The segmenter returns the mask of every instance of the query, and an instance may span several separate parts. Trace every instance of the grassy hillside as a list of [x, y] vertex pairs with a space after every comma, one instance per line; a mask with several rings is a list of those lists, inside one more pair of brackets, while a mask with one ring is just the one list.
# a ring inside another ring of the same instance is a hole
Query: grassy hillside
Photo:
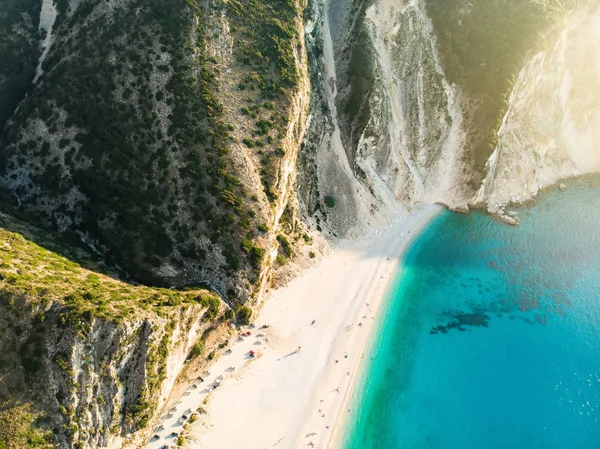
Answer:
[[100, 268], [89, 255], [77, 249], [69, 247], [61, 238], [46, 232], [37, 230], [4, 214], [0, 214], [0, 291], [3, 299], [10, 304], [17, 298], [25, 297], [29, 308], [46, 308], [52, 303], [58, 303], [65, 307], [69, 315], [76, 319], [84, 319], [99, 318], [117, 322], [125, 318], [133, 316], [141, 309], [147, 312], [161, 313], [161, 307], [178, 306], [182, 304], [200, 304], [204, 306], [218, 309], [218, 297], [204, 290], [180, 291], [127, 284], [114, 278], [85, 267]]
[[8, 400], [0, 405], [0, 449], [51, 449], [55, 447], [53, 443], [53, 438], [50, 430], [42, 427], [44, 420], [42, 414], [33, 412], [31, 404], [25, 403], [20, 403]]

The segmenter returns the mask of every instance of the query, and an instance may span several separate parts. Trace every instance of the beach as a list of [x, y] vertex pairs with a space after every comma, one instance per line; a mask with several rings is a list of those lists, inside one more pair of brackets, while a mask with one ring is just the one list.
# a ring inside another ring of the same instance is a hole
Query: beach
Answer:
[[[248, 338], [231, 346], [237, 359], [252, 347], [258, 356], [251, 358], [242, 358], [246, 363], [233, 373], [227, 373], [217, 392], [213, 390], [201, 405], [206, 411], [189, 429], [190, 438], [184, 447], [191, 448], [253, 448], [337, 447], [348, 410], [352, 387], [365, 352], [368, 338], [388, 284], [406, 247], [424, 226], [441, 211], [441, 206], [422, 206], [401, 222], [394, 222], [388, 229], [374, 233], [357, 242], [339, 242], [334, 251], [297, 279], [271, 294], [256, 320], [256, 327]], [[267, 323], [268, 329], [259, 329]], [[210, 369], [213, 376], [219, 374]]]

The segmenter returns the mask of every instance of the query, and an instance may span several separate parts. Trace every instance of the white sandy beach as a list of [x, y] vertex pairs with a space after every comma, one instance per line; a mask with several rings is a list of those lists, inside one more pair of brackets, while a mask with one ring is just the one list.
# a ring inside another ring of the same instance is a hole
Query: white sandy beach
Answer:
[[[271, 295], [256, 321], [257, 327], [269, 323], [269, 342], [253, 347], [251, 340], [233, 346], [233, 356], [240, 359], [249, 348], [257, 348], [260, 356], [224, 379], [221, 387], [210, 394], [205, 415], [191, 426], [192, 441], [188, 441], [186, 448], [243, 448], [248, 449], [309, 447], [311, 441], [316, 448], [337, 447], [346, 414], [353, 381], [356, 376], [376, 314], [391, 276], [395, 272], [398, 260], [410, 241], [442, 208], [436, 206], [426, 206], [419, 209], [402, 223], [395, 223], [390, 228], [360, 242], [344, 244], [306, 273]], [[210, 369], [213, 378], [216, 374], [215, 368]], [[230, 362], [216, 361], [219, 366]]]

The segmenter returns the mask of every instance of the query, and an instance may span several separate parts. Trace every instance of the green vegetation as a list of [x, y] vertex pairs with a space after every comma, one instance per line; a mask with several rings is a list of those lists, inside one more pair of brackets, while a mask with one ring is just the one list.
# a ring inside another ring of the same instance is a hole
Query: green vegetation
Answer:
[[37, 29], [40, 13], [40, 2], [36, 0], [6, 0], [0, 3], [0, 137], [8, 119], [13, 113], [17, 105], [31, 89], [37, 63], [41, 53], [38, 43], [42, 36]]
[[277, 237], [278, 244], [279, 242], [278, 254], [276, 258], [276, 261], [279, 266], [282, 266], [286, 264], [289, 258], [293, 258], [294, 254], [292, 245], [288, 239], [284, 234], [279, 234]]
[[277, 237], [277, 241], [278, 241], [283, 252], [287, 257], [291, 257], [293, 255], [293, 251], [291, 243], [289, 241], [285, 235], [281, 234], [280, 233]]
[[40, 426], [41, 415], [33, 411], [30, 404], [20, 404], [14, 401], [6, 401], [0, 405], [0, 449], [54, 449], [52, 434], [50, 430], [43, 430]]
[[204, 341], [200, 339], [193, 346], [190, 352], [190, 356], [189, 357], [193, 359], [204, 354]]
[[330, 195], [326, 195], [324, 199], [325, 205], [330, 208], [332, 208], [335, 206], [336, 202], [334, 197]]
[[258, 272], [262, 265], [264, 258], [265, 252], [264, 248], [257, 246], [249, 240], [246, 239], [242, 241], [241, 246], [244, 251], [248, 255], [254, 269]]
[[475, 170], [481, 173], [490, 154], [496, 146], [497, 132], [507, 108], [507, 100], [527, 53], [538, 48], [541, 35], [558, 15], [568, 7], [572, 0], [480, 0], [469, 3], [459, 0], [426, 0], [426, 7], [435, 29], [439, 51], [448, 80], [461, 88], [469, 104], [466, 108], [466, 126], [469, 131], [468, 144], [475, 163]]
[[[243, 81], [237, 86], [240, 90], [249, 93], [248, 105], [240, 109], [240, 114], [254, 120], [255, 129], [252, 136], [243, 137], [242, 141], [248, 149], [257, 149], [263, 168], [260, 172], [263, 187], [269, 201], [274, 201], [278, 195], [275, 188], [280, 168], [280, 160], [285, 154], [282, 143], [288, 123], [287, 117], [292, 89], [298, 84], [299, 76], [294, 53], [295, 42], [302, 37], [296, 32], [296, 20], [300, 14], [298, 8], [294, 0], [229, 0], [226, 5], [235, 39], [234, 53], [238, 64], [238, 70], [246, 75]], [[275, 150], [261, 149], [272, 145]]]
[[[289, 108], [300, 78], [295, 53], [300, 36], [296, 29], [300, 11], [294, 0], [235, 0], [209, 6], [196, 0], [136, 0], [113, 11], [102, 3], [83, 2], [73, 15], [59, 14], [54, 29], [56, 40], [43, 65], [44, 73], [33, 89], [31, 84], [34, 68], [7, 67], [27, 86], [27, 97], [13, 117], [14, 123], [0, 140], [0, 208], [38, 224], [63, 230], [69, 237], [101, 250], [109, 267], [119, 267], [129, 279], [151, 286], [193, 285], [206, 280], [222, 291], [238, 293], [240, 276], [248, 280], [250, 289], [259, 279], [264, 250], [258, 247], [246, 252], [241, 243], [267, 231], [271, 210], [253, 194], [255, 186], [246, 186], [231, 154], [235, 131], [252, 125], [251, 134], [240, 138], [261, 163], [260, 174], [266, 199], [276, 201], [286, 143]], [[207, 31], [214, 18], [224, 14], [229, 22], [235, 60], [230, 70], [239, 76], [239, 109], [227, 112], [223, 107], [222, 65], [209, 50], [216, 36]], [[11, 0], [0, 6], [0, 25], [18, 23], [24, 10], [39, 8], [39, 2]], [[15, 83], [4, 92], [1, 76], [0, 68], [0, 101], [4, 93], [23, 98]], [[0, 102], [9, 115], [13, 113], [15, 100]], [[0, 26], [0, 55], [8, 34]], [[43, 132], [32, 128], [32, 119], [45, 124]], [[21, 53], [14, 63], [25, 64], [26, 59]], [[62, 0], [57, 7], [64, 12], [68, 3]], [[18, 174], [24, 171], [31, 174], [28, 180]], [[5, 53], [16, 54], [12, 47]]]
[[[48, 233], [33, 230], [21, 223], [0, 213], [0, 288], [3, 292], [2, 299], [10, 303], [21, 295], [25, 295], [32, 305], [47, 305], [56, 300], [66, 306], [62, 319], [64, 323], [74, 323], [81, 319], [99, 318], [111, 321], [119, 321], [127, 317], [134, 317], [138, 309], [151, 311], [188, 304], [198, 304], [208, 308], [213, 319], [220, 308], [220, 299], [206, 290], [195, 290], [183, 291], [130, 285], [102, 274], [91, 272], [80, 264], [36, 244], [31, 239], [35, 239], [43, 245], [54, 249], [59, 246], [60, 240]], [[82, 264], [86, 262], [81, 253], [63, 246], [62, 251], [77, 258], [78, 254]]]
[[254, 82], [265, 92], [275, 92], [281, 87], [294, 85], [298, 80], [298, 75], [293, 52], [293, 39], [296, 34], [294, 23], [298, 15], [297, 5], [291, 0], [249, 0], [245, 1], [231, 0], [227, 2], [230, 13], [235, 17], [237, 28], [243, 28], [242, 32], [250, 39], [240, 44], [245, 64], [269, 67], [272, 60], [278, 72], [279, 81], [275, 79], [264, 79], [259, 76], [247, 78], [251, 86]]
[[[95, 247], [103, 249], [109, 263], [120, 266], [133, 280], [162, 287], [173, 282], [159, 268], [167, 264], [182, 276], [174, 275], [180, 284], [188, 284], [223, 273], [243, 272], [253, 283], [262, 263], [261, 250], [242, 252], [240, 241], [255, 228], [256, 204], [250, 204], [229, 152], [235, 125], [224, 115], [219, 84], [220, 68], [215, 58], [205, 56], [209, 38], [204, 25], [214, 13], [196, 0], [150, 0], [122, 9], [108, 19], [109, 9], [85, 3], [70, 20], [60, 14], [55, 29], [56, 43], [44, 62], [42, 81], [28, 96], [14, 117], [15, 123], [0, 142], [0, 205], [13, 213], [21, 213], [34, 222], [56, 227], [68, 216], [66, 232], [75, 237], [84, 232]], [[244, 140], [249, 147], [261, 148], [284, 138], [290, 96], [299, 76], [294, 56], [295, 22], [299, 13], [293, 1], [233, 1], [218, 7], [226, 11], [236, 36], [235, 52], [242, 71], [247, 72], [247, 88], [256, 93], [256, 105], [250, 104], [247, 111], [256, 118], [254, 135]], [[266, 151], [262, 176], [268, 198], [275, 199], [281, 152]], [[50, 131], [22, 142], [31, 118], [43, 120]], [[32, 173], [31, 184], [21, 185], [12, 182], [16, 173], [24, 169]], [[86, 197], [73, 206], [69, 196], [74, 188]], [[208, 268], [209, 262], [220, 259], [224, 255], [225, 265]], [[39, 209], [40, 202], [54, 206]], [[226, 292], [231, 285], [218, 285]]]
[[249, 324], [251, 321], [252, 315], [252, 311], [253, 310], [248, 307], [244, 306], [240, 306], [237, 310], [236, 315], [237, 319], [240, 324], [245, 325]]

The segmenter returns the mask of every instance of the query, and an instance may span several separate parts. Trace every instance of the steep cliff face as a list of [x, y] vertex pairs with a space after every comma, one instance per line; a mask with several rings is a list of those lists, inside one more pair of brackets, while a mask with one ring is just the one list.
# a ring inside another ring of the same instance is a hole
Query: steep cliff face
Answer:
[[[306, 39], [308, 44], [312, 99], [306, 137], [299, 159], [299, 190], [305, 213], [319, 228], [345, 234], [356, 233], [362, 226], [377, 226], [419, 202], [440, 202], [465, 211], [469, 205], [497, 210], [499, 205], [531, 198], [539, 188], [562, 178], [597, 170], [597, 158], [591, 144], [595, 139], [595, 105], [582, 103], [580, 91], [595, 83], [597, 38], [595, 13], [583, 21], [586, 2], [566, 0], [538, 1], [509, 1], [485, 0], [468, 5], [459, 0], [438, 1], [335, 0], [312, 3], [306, 14]], [[557, 40], [547, 35], [573, 9], [580, 11], [569, 19], [571, 24], [557, 43], [527, 63], [543, 43]], [[591, 61], [584, 71], [581, 66], [586, 59]], [[583, 41], [594, 41], [583, 49]]]
[[[92, 272], [73, 262], [79, 252], [72, 250], [48, 234], [42, 233], [2, 215], [0, 219], [0, 255], [2, 262], [0, 269], [0, 321], [3, 331], [0, 341], [0, 376], [2, 383], [0, 394], [0, 421], [12, 421], [24, 404], [38, 414], [37, 421], [29, 423], [31, 429], [50, 429], [54, 438], [19, 442], [20, 434], [11, 435], [6, 428], [0, 428], [0, 441], [8, 447], [42, 447], [48, 441], [65, 448], [85, 448], [106, 447], [143, 428], [164, 403], [192, 346], [227, 308], [217, 297], [205, 291], [180, 292], [128, 285], [103, 275]], [[69, 253], [70, 260], [33, 243], [32, 238], [46, 247]]]
[[[38, 392], [34, 398], [37, 410], [44, 410], [44, 427], [54, 428], [54, 443], [62, 447], [86, 448], [105, 447], [120, 441], [145, 426], [164, 403], [191, 347], [208, 324], [201, 321], [202, 309], [198, 307], [178, 311], [162, 318], [154, 316], [129, 320], [120, 324], [100, 319], [82, 320], [73, 328], [71, 323], [61, 323], [68, 311], [55, 304], [46, 309], [35, 309], [33, 314], [24, 312], [21, 308], [27, 304], [12, 304], [10, 308], [2, 307], [3, 316], [12, 319], [7, 329], [18, 330], [19, 335], [6, 335], [2, 343], [14, 342], [26, 369], [23, 387]], [[20, 360], [8, 348], [4, 347], [3, 360]], [[44, 322], [40, 323], [40, 314], [44, 315]]]
[[[0, 141], [0, 183], [3, 203], [38, 224], [74, 236], [135, 281], [165, 286], [207, 283], [233, 302], [259, 296], [278, 247], [279, 221], [287, 205], [293, 212], [293, 172], [297, 146], [303, 132], [308, 95], [300, 14], [302, 5], [292, 1], [207, 3], [180, 0], [158, 1], [64, 1], [57, 2], [58, 16], [45, 37], [43, 58], [35, 82], [5, 128]], [[299, 237], [290, 231], [288, 238]]]
[[[241, 247], [254, 259], [261, 250], [261, 263], [255, 271], [254, 286], [246, 284], [257, 302], [261, 301], [272, 277], [272, 271], [295, 253], [285, 242], [301, 242], [305, 231], [298, 217], [298, 204], [296, 194], [296, 163], [299, 146], [304, 134], [308, 109], [310, 88], [308, 80], [301, 14], [304, 4], [290, 1], [271, 4], [268, 8], [259, 2], [240, 3], [232, 2], [227, 9], [212, 9], [208, 21], [210, 25], [207, 42], [207, 56], [217, 62], [216, 81], [218, 88], [217, 95], [223, 107], [222, 114], [226, 121], [233, 124], [229, 134], [231, 154], [245, 189], [253, 192], [250, 216], [260, 216], [258, 227], [260, 232], [244, 236]], [[247, 40], [248, 34], [257, 32], [252, 28], [261, 27], [261, 20], [268, 29], [264, 38], [253, 44]], [[269, 46], [277, 46], [278, 67], [263, 67], [269, 62]], [[286, 38], [290, 48], [283, 47]], [[247, 8], [259, 9], [248, 13]]]
[[[347, 233], [360, 226], [376, 224], [408, 209], [417, 202], [441, 201], [453, 205], [465, 205], [468, 198], [462, 193], [461, 156], [463, 137], [459, 93], [446, 82], [438, 60], [434, 34], [419, 2], [382, 1], [333, 1], [325, 5], [313, 4], [307, 30], [307, 40], [310, 44], [312, 92], [311, 114], [301, 160], [302, 168], [300, 187], [308, 213], [328, 223], [334, 231]], [[327, 207], [324, 197], [330, 197], [335, 206]]]
[[572, 13], [555, 33], [548, 37], [547, 48], [530, 59], [521, 72], [509, 102], [509, 108], [498, 135], [498, 146], [488, 162], [488, 174], [475, 200], [493, 209], [512, 203], [521, 203], [534, 197], [539, 190], [566, 178], [600, 171], [600, 106], [600, 9], [595, 6]]

